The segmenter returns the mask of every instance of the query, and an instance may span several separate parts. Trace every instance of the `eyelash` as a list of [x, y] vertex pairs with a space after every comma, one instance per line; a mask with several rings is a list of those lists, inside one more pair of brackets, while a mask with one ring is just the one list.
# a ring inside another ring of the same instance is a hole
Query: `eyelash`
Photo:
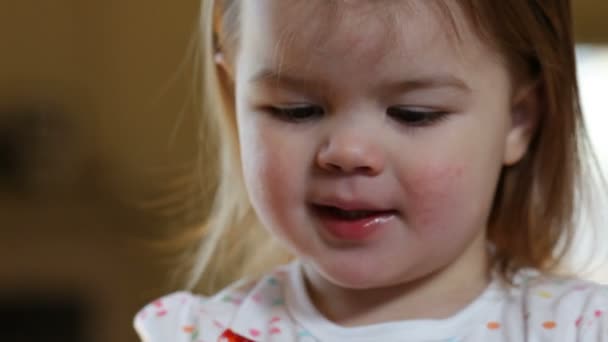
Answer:
[[[281, 107], [268, 107], [267, 109], [269, 113], [273, 116], [288, 122], [299, 123], [311, 120], [315, 118], [321, 117], [324, 113], [323, 108], [316, 106], [309, 106], [301, 105], [303, 106]], [[303, 114], [307, 115], [304, 117], [300, 116]]]
[[[416, 110], [406, 107], [389, 107], [387, 110], [387, 114], [401, 123], [405, 124], [411, 127], [419, 127], [430, 126], [446, 118], [448, 113], [444, 111], [439, 111], [427, 110], [419, 108]], [[411, 120], [415, 118], [417, 120]]]
[[[446, 118], [447, 112], [443, 111], [421, 110], [415, 110], [410, 107], [401, 107], [396, 106], [387, 108], [387, 115], [393, 118], [400, 123], [412, 127], [420, 127], [429, 126]], [[268, 107], [267, 111], [273, 116], [290, 123], [303, 123], [320, 117], [325, 114], [322, 107], [314, 106], [306, 106], [285, 107]]]

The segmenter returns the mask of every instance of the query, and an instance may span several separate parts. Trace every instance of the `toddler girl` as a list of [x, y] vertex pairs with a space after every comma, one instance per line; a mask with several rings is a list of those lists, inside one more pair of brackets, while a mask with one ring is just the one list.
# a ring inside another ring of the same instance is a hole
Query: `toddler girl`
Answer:
[[587, 143], [578, 103], [569, 0], [451, 0], [204, 0], [202, 10], [206, 115], [219, 134], [220, 177], [213, 214], [201, 231], [201, 248], [192, 276], [213, 289], [231, 279], [244, 279], [209, 297], [182, 292], [163, 297], [142, 309], [135, 319], [135, 326], [143, 341], [539, 341], [608, 341], [608, 288], [555, 273], [572, 238], [575, 207], [583, 166], [581, 154]]

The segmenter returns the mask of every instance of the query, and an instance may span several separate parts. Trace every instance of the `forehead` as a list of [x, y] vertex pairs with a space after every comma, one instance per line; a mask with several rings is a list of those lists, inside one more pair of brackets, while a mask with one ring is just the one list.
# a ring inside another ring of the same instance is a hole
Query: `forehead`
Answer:
[[458, 64], [476, 65], [480, 59], [487, 59], [492, 52], [485, 48], [474, 32], [470, 28], [466, 17], [455, 1], [427, 0], [423, 1], [411, 0], [250, 0], [242, 2], [241, 53], [247, 55], [249, 61], [284, 71], [292, 68], [304, 73], [336, 71], [348, 72], [365, 71], [377, 73], [394, 73], [395, 69], [418, 70], [423, 67], [444, 68], [454, 67]]

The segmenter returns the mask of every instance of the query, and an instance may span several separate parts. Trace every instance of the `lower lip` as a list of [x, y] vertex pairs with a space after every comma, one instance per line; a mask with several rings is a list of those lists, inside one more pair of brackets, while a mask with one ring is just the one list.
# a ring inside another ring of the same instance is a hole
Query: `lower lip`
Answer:
[[361, 241], [369, 239], [389, 224], [395, 217], [395, 213], [386, 212], [356, 220], [347, 220], [324, 215], [320, 215], [319, 218], [324, 228], [334, 237], [341, 240], [357, 241]]

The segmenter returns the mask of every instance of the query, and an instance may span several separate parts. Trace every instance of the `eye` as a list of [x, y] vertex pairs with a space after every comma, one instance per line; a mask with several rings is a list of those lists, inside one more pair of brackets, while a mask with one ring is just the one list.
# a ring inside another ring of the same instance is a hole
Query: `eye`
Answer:
[[302, 105], [294, 106], [278, 107], [274, 106], [266, 108], [270, 114], [280, 119], [290, 122], [302, 122], [314, 119], [320, 117], [324, 114], [323, 108], [317, 106]]
[[407, 125], [416, 127], [421, 126], [429, 126], [437, 122], [446, 117], [447, 113], [443, 111], [436, 111], [422, 108], [406, 107], [401, 107], [396, 106], [387, 108], [387, 115], [393, 118], [399, 122]]

